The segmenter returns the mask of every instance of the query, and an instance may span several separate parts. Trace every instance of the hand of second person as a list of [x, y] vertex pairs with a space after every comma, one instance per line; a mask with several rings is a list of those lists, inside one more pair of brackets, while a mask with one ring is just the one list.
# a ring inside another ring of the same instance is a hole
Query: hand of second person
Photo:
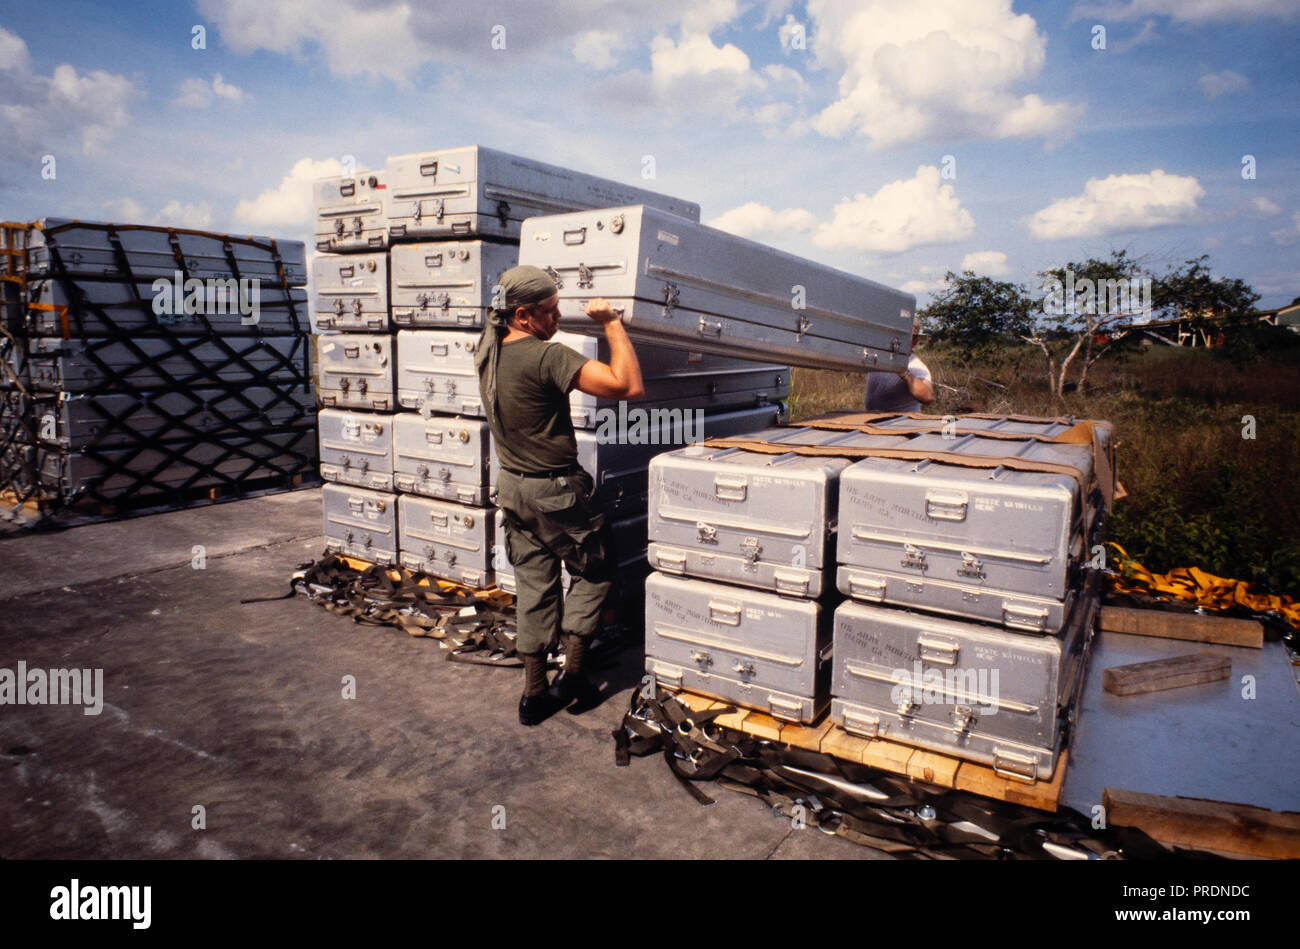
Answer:
[[604, 324], [611, 322], [619, 318], [620, 314], [616, 312], [604, 298], [596, 298], [589, 301], [586, 307], [586, 315], [597, 323]]

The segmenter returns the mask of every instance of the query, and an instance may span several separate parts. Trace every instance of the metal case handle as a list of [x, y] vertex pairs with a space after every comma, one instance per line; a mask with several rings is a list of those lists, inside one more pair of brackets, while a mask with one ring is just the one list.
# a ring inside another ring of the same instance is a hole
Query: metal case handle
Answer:
[[710, 620], [732, 626], [740, 626], [742, 607], [711, 600], [708, 604]]
[[947, 665], [955, 665], [960, 648], [960, 643], [949, 640], [941, 639], [922, 633], [916, 638], [921, 660]]
[[936, 491], [928, 491], [925, 498], [926, 506], [926, 516], [937, 520], [962, 521], [966, 518], [968, 499], [965, 494], [947, 494]]
[[1004, 601], [1002, 608], [1002, 622], [1005, 627], [1040, 632], [1045, 630], [1049, 612], [1047, 608], [1031, 608]]
[[718, 499], [724, 500], [745, 501], [747, 492], [747, 481], [743, 479], [738, 480], [725, 478], [717, 475], [714, 480], [715, 494]]

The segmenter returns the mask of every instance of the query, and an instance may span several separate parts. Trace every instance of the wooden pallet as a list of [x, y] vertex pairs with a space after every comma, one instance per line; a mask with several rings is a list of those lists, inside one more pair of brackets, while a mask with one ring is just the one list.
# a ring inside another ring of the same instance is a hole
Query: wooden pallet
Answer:
[[[802, 749], [816, 751], [907, 777], [912, 780], [940, 787], [967, 791], [982, 796], [1052, 812], [1057, 811], [1068, 762], [1068, 752], [1063, 751], [1051, 781], [1027, 781], [1003, 777], [987, 766], [883, 739], [865, 739], [849, 734], [831, 722], [825, 712], [816, 724], [802, 725], [781, 722], [764, 713], [741, 708], [736, 712], [722, 715], [713, 720], [717, 725], [757, 737], [781, 742]], [[731, 704], [698, 694], [683, 691], [676, 693], [677, 699], [695, 711], [726, 707]]]

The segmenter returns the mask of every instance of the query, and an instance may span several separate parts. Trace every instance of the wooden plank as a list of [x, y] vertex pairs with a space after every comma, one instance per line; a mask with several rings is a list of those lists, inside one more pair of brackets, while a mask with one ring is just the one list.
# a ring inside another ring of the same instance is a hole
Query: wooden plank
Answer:
[[1102, 793], [1106, 819], [1110, 825], [1137, 827], [1160, 841], [1177, 845], [1212, 849], [1253, 856], [1281, 859], [1300, 859], [1300, 813], [1271, 811], [1253, 806], [1199, 799], [1153, 795], [1119, 789], [1105, 788]]
[[1103, 688], [1112, 694], [1124, 696], [1177, 688], [1227, 679], [1230, 673], [1230, 660], [1226, 657], [1210, 653], [1198, 653], [1108, 668], [1103, 671]]
[[824, 753], [851, 761], [861, 763], [863, 751], [869, 743], [869, 740], [850, 735], [841, 728], [833, 727], [823, 738], [820, 751]]
[[881, 739], [872, 739], [863, 750], [861, 760], [863, 764], [898, 774], [907, 774], [909, 761], [917, 751], [915, 747]]
[[728, 702], [720, 704], [738, 709], [737, 711], [717, 716], [714, 720], [719, 726], [745, 732], [744, 724], [752, 711], [736, 704]]
[[1001, 776], [990, 767], [968, 761], [961, 762], [954, 780], [953, 788], [984, 796], [1053, 812], [1057, 810], [1068, 763], [1068, 753], [1063, 751], [1058, 759], [1051, 781], [1039, 781], [1031, 782]]
[[823, 739], [833, 726], [828, 716], [817, 723], [807, 725], [785, 724], [781, 730], [781, 741], [794, 747], [812, 751], [820, 751]]
[[692, 710], [697, 712], [706, 710], [713, 706], [715, 700], [709, 697], [685, 691], [674, 693], [677, 700]]
[[953, 787], [960, 761], [948, 756], [929, 751], [917, 749], [907, 761], [906, 774], [914, 780], [945, 787]]
[[1188, 641], [1205, 642], [1262, 649], [1264, 638], [1264, 627], [1259, 621], [1231, 617], [1174, 612], [1165, 610], [1106, 606], [1101, 609], [1100, 628], [1104, 631]]
[[741, 727], [745, 733], [775, 741], [780, 740], [782, 723], [767, 714], [752, 710], [744, 719]]

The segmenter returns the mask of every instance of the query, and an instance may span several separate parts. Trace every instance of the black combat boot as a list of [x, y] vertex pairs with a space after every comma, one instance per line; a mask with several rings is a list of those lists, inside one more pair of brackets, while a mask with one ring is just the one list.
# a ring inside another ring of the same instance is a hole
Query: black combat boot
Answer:
[[556, 695], [553, 687], [548, 687], [546, 675], [546, 652], [544, 648], [540, 653], [529, 654], [519, 653], [524, 662], [525, 676], [525, 688], [519, 704], [519, 720], [522, 725], [531, 726], [538, 725], [569, 703]]
[[588, 640], [584, 637], [564, 632], [563, 637], [565, 652], [565, 665], [550, 687], [550, 692], [565, 705], [571, 705], [568, 709], [570, 714], [580, 714], [597, 706], [600, 700], [599, 690], [586, 676], [583, 666]]

